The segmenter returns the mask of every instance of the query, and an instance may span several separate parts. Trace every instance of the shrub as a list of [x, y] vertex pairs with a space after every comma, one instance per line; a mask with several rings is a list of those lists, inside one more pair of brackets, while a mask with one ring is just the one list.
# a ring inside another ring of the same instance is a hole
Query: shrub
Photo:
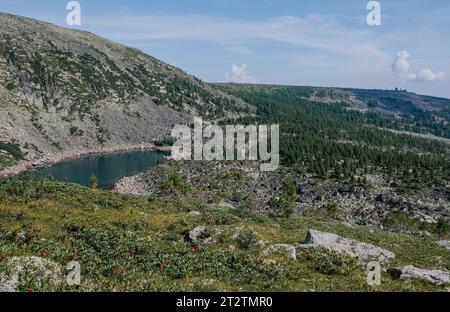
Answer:
[[0, 142], [0, 150], [3, 150], [7, 152], [11, 155], [12, 155], [15, 160], [22, 160], [24, 157], [24, 155], [20, 148], [20, 147], [17, 143], [7, 142]]
[[180, 194], [178, 193], [184, 194], [188, 193], [191, 189], [191, 187], [187, 181], [177, 172], [172, 172], [169, 176], [165, 182], [163, 183], [162, 188], [165, 191], [175, 194]]
[[189, 235], [189, 228], [187, 223], [183, 220], [177, 220], [169, 225], [167, 228], [168, 232], [165, 236], [166, 240], [175, 241], [181, 236], [186, 239]]
[[255, 232], [249, 229], [245, 229], [241, 231], [240, 232], [236, 238], [236, 241], [239, 247], [243, 249], [249, 249], [254, 247], [258, 241], [258, 238]]
[[402, 212], [392, 212], [387, 214], [383, 220], [381, 221], [382, 225], [393, 231], [405, 231], [418, 229], [419, 226], [418, 226], [417, 222], [410, 217], [406, 214]]
[[82, 130], [77, 127], [74, 126], [69, 129], [71, 136], [82, 136], [84, 134], [83, 130]]
[[439, 237], [442, 238], [448, 234], [450, 233], [450, 223], [442, 217], [441, 216], [438, 220], [438, 221], [436, 224], [436, 232]]
[[304, 248], [301, 254], [301, 258], [302, 257], [309, 262], [309, 264], [313, 270], [322, 274], [329, 275], [348, 275], [356, 270], [360, 269], [355, 259], [347, 255], [343, 254], [324, 248]]
[[289, 217], [293, 212], [295, 208], [297, 196], [296, 187], [290, 176], [285, 181], [282, 188], [282, 192], [278, 196], [274, 196], [270, 199], [268, 204], [271, 209], [271, 215], [276, 216]]
[[10, 82], [5, 85], [7, 86], [5, 86], [8, 91], [11, 91], [15, 89], [15, 87], [14, 83]]
[[333, 203], [328, 203], [325, 207], [328, 216], [329, 216], [333, 218], [338, 216], [341, 210], [341, 207], [335, 202], [331, 202]]
[[157, 140], [153, 141], [153, 144], [156, 146], [162, 147], [163, 146], [171, 146], [175, 143], [175, 139], [171, 138], [165, 138], [161, 140]]
[[90, 180], [90, 185], [92, 189], [96, 189], [98, 185], [98, 180], [96, 176], [95, 175], [91, 175]]

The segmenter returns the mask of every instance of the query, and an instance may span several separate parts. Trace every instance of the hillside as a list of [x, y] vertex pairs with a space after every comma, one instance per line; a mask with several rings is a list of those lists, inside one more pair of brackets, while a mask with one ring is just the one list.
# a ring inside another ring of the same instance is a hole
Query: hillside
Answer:
[[381, 127], [423, 134], [431, 134], [439, 137], [450, 138], [450, 99], [422, 95], [398, 89], [391, 90], [335, 88], [300, 86], [262, 85], [237, 84], [210, 84], [213, 86], [224, 91], [239, 95], [247, 96], [248, 94], [262, 92], [269, 95], [278, 96], [282, 93], [284, 99], [297, 100], [308, 100], [314, 102], [328, 104], [343, 105], [349, 109], [365, 112], [367, 117], [367, 122]]
[[23, 159], [34, 160], [51, 155], [106, 148], [118, 148], [148, 145], [154, 140], [167, 136], [174, 124], [190, 122], [189, 115], [199, 115], [208, 118], [216, 118], [243, 112], [249, 112], [253, 109], [241, 101], [214, 89], [198, 79], [170, 65], [164, 63], [136, 49], [121, 45], [87, 32], [66, 29], [32, 19], [0, 13], [0, 169]]
[[[450, 282], [450, 114], [450, 100], [419, 95], [400, 90], [370, 90], [242, 84], [207, 84], [183, 71], [136, 50], [86, 32], [66, 29], [31, 19], [0, 13], [0, 291], [365, 291], [445, 291]], [[17, 171], [87, 153], [149, 148], [168, 143], [167, 137], [175, 123], [191, 124], [194, 115], [218, 124], [280, 124], [280, 168], [272, 173], [259, 171], [259, 161], [200, 161], [180, 162], [166, 159], [148, 171], [118, 181], [113, 191], [97, 189], [97, 177], [92, 174], [89, 188]], [[367, 263], [377, 260], [382, 268], [382, 284], [374, 287], [367, 284]], [[77, 286], [66, 284], [66, 265], [73, 261], [81, 264], [81, 283]]]
[[225, 124], [280, 124], [280, 158], [283, 166], [274, 172], [265, 173], [258, 171], [256, 163], [224, 163], [204, 162], [175, 163], [167, 162], [145, 173], [123, 179], [115, 188], [120, 192], [148, 195], [158, 193], [158, 185], [174, 171], [193, 184], [192, 192], [203, 203], [224, 201], [243, 208], [249, 207], [260, 212], [279, 214], [277, 201], [287, 177], [291, 178], [294, 190], [291, 212], [295, 214], [359, 224], [372, 224], [382, 228], [421, 236], [430, 234], [437, 225], [450, 230], [450, 145], [439, 140], [393, 131], [403, 126], [402, 118], [388, 130], [377, 125], [386, 124], [390, 117], [384, 113], [356, 110], [346, 102], [330, 103], [318, 102], [305, 98], [305, 87], [282, 87], [228, 84], [215, 86], [231, 94], [240, 97], [257, 108], [255, 116], [221, 120]]
[[[439, 286], [417, 278], [397, 280], [384, 271], [389, 268], [410, 265], [425, 269], [450, 270], [450, 251], [439, 245], [435, 236], [423, 238], [402, 234], [385, 232], [370, 226], [359, 226], [295, 216], [274, 218], [267, 215], [226, 206], [201, 204], [188, 195], [183, 195], [178, 187], [167, 189], [164, 196], [145, 197], [116, 194], [108, 191], [94, 190], [75, 185], [50, 182], [17, 181], [0, 186], [0, 290], [14, 286], [17, 291], [257, 291], [446, 291], [445, 286]], [[379, 246], [395, 254], [395, 258], [382, 266], [381, 286], [368, 286], [364, 266], [345, 254], [319, 248], [305, 248], [301, 246], [309, 229], [336, 233], [344, 237]], [[63, 269], [71, 260], [81, 264], [81, 286], [66, 285], [64, 277], [68, 273]], [[8, 282], [17, 270], [13, 265], [14, 261], [22, 265], [22, 274], [17, 283]], [[46, 270], [39, 278], [34, 274], [44, 263]]]

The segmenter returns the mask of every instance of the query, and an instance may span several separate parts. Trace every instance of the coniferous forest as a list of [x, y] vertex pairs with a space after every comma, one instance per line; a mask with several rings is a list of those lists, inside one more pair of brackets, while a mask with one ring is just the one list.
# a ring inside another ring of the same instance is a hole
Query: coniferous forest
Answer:
[[[343, 101], [330, 104], [312, 101], [308, 98], [313, 91], [311, 87], [265, 86], [227, 84], [215, 86], [242, 99], [257, 107], [257, 116], [222, 121], [223, 123], [250, 124], [281, 124], [280, 151], [283, 164], [301, 168], [306, 167], [309, 172], [324, 178], [328, 177], [351, 180], [355, 176], [363, 176], [368, 173], [379, 172], [408, 181], [409, 185], [419, 184], [432, 186], [448, 184], [450, 173], [450, 146], [448, 142], [433, 138], [421, 137], [406, 133], [400, 134], [393, 131], [409, 131], [437, 134], [444, 138], [448, 136], [449, 126], [447, 121], [432, 122], [435, 117], [426, 111], [419, 115], [399, 115], [354, 109], [351, 105]], [[438, 113], [443, 119], [448, 121], [448, 107]]]

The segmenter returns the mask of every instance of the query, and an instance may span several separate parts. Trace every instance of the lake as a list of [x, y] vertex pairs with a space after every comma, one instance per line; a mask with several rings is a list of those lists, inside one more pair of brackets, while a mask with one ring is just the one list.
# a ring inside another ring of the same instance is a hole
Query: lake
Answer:
[[74, 159], [61, 162], [36, 170], [45, 177], [51, 177], [56, 180], [60, 181], [80, 184], [86, 186], [90, 186], [90, 176], [95, 175], [98, 181], [98, 188], [107, 189], [112, 188], [114, 184], [122, 178], [127, 176], [131, 176], [147, 170], [157, 165], [163, 158], [166, 153], [157, 151], [135, 151], [131, 152], [127, 152], [104, 155], [97, 155]]

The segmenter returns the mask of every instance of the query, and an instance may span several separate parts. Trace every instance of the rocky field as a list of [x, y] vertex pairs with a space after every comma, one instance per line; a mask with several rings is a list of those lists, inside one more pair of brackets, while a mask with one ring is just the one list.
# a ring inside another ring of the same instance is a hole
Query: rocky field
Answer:
[[396, 187], [395, 182], [386, 184], [384, 178], [379, 176], [369, 176], [369, 181], [360, 184], [342, 183], [328, 179], [324, 180], [307, 174], [301, 174], [291, 168], [283, 168], [274, 172], [260, 172], [258, 163], [250, 162], [183, 162], [167, 161], [150, 171], [136, 176], [124, 178], [116, 184], [115, 191], [149, 196], [165, 193], [161, 188], [164, 181], [174, 174], [179, 174], [191, 187], [189, 191], [196, 199], [205, 204], [216, 202], [223, 202], [239, 208], [249, 208], [269, 214], [274, 212], [270, 202], [271, 198], [279, 196], [283, 191], [283, 185], [287, 177], [291, 178], [295, 188], [295, 205], [294, 214], [331, 220], [339, 220], [353, 224], [371, 224], [384, 228], [416, 235], [429, 236], [431, 231], [436, 231], [436, 226], [450, 217], [450, 193], [446, 190], [424, 190], [420, 193], [406, 193]]

